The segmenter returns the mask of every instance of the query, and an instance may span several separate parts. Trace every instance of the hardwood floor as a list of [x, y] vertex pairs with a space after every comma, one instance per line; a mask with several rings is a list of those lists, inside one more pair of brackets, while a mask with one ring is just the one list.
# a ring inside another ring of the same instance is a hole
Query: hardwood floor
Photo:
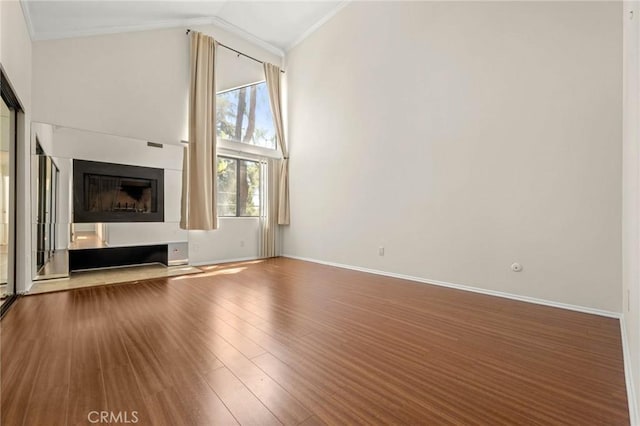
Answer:
[[22, 297], [1, 321], [1, 425], [80, 425], [106, 411], [131, 421], [134, 415], [140, 425], [210, 425], [429, 424], [597, 424], [620, 425], [629, 423], [618, 320], [579, 313], [282, 258], [210, 267], [201, 274]]

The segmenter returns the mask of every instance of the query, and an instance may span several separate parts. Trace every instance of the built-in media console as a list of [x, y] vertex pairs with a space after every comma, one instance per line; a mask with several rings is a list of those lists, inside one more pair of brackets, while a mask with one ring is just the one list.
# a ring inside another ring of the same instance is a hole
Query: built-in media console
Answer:
[[69, 252], [69, 269], [71, 272], [75, 271], [102, 268], [159, 263], [168, 266], [169, 262], [168, 244], [153, 245], [126, 247], [113, 247], [71, 250]]
[[[164, 222], [164, 169], [73, 159], [73, 223], [151, 222]], [[155, 263], [170, 265], [169, 244], [148, 245], [117, 247], [102, 247], [75, 249], [69, 250], [69, 270], [73, 271]]]

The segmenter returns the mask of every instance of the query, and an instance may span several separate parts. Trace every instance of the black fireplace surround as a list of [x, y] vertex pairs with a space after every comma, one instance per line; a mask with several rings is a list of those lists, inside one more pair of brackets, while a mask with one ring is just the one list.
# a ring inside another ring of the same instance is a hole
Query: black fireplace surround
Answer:
[[73, 160], [73, 189], [74, 223], [125, 222], [164, 222], [164, 169], [79, 160]]

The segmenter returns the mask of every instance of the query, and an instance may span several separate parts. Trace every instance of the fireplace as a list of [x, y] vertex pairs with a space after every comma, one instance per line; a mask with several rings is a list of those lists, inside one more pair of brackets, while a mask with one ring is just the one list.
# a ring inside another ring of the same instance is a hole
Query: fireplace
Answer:
[[164, 222], [164, 170], [162, 169], [80, 160], [73, 160], [73, 184], [74, 210], [73, 219], [75, 223], [124, 222]]

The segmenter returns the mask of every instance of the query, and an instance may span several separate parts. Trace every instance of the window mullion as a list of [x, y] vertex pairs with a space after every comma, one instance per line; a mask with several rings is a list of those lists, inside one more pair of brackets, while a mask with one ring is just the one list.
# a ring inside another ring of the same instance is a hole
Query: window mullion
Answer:
[[241, 217], [240, 212], [240, 197], [239, 199], [240, 193], [240, 160], [236, 158], [236, 212], [236, 217]]

